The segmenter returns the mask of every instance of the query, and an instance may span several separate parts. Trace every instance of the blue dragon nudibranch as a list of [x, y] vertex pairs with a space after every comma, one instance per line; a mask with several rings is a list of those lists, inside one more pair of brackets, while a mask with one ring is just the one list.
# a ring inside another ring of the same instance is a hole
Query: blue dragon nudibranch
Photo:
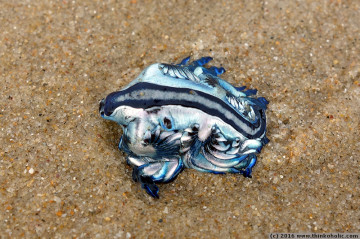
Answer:
[[156, 63], [145, 69], [138, 77], [122, 90], [111, 93], [100, 102], [100, 113], [102, 117], [116, 122], [123, 127], [123, 135], [120, 140], [119, 148], [127, 154], [127, 161], [133, 168], [133, 180], [139, 182], [149, 195], [158, 198], [159, 190], [155, 183], [167, 183], [174, 179], [185, 167], [192, 168], [202, 172], [221, 173], [237, 173], [249, 178], [256, 161], [256, 155], [268, 141], [266, 134], [266, 117], [265, 112], [268, 102], [264, 97], [254, 97], [257, 91], [252, 89], [245, 90], [246, 87], [235, 87], [218, 77], [226, 69], [214, 67], [207, 68], [203, 67], [212, 57], [204, 57], [189, 64], [189, 56], [177, 64], [168, 64]]

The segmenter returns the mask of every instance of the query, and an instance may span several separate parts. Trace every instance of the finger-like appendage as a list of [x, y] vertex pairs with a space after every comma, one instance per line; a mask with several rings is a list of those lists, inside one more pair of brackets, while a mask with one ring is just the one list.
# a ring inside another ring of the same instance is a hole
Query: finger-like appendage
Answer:
[[212, 60], [214, 59], [211, 57], [203, 57], [197, 60], [193, 61], [191, 65], [196, 66], [202, 66], [211, 61]]
[[247, 96], [256, 95], [257, 91], [256, 89], [249, 89], [243, 92], [247, 95]]
[[159, 190], [159, 189], [156, 185], [155, 183], [150, 180], [147, 180], [147, 178], [144, 178], [144, 181], [141, 182], [141, 187], [151, 196], [155, 198], [159, 199], [159, 194], [158, 196]]
[[245, 177], [247, 177], [251, 178], [252, 169], [255, 165], [257, 160], [257, 158], [255, 154], [250, 154], [248, 160], [248, 164], [244, 171], [243, 169], [241, 172], [244, 176]]
[[242, 91], [246, 89], [246, 86], [242, 86], [240, 87], [236, 87], [234, 88], [238, 91]]
[[135, 182], [140, 182], [142, 188], [151, 196], [155, 198], [159, 198], [158, 191], [159, 193], [159, 189], [155, 184], [151, 177], [146, 176], [141, 173], [141, 168], [139, 167], [134, 167], [133, 170], [132, 177]]
[[181, 66], [182, 66], [186, 65], [189, 61], [190, 60], [190, 56], [189, 56], [185, 58], [178, 64], [176, 65]]
[[175, 159], [166, 159], [159, 161], [155, 161], [149, 162], [138, 167], [134, 167], [133, 172], [133, 180], [136, 182], [140, 182], [142, 187], [146, 190], [149, 195], [153, 197], [158, 198], [158, 187], [154, 184], [159, 182], [164, 183], [168, 182], [176, 178], [176, 177], [182, 170], [184, 166], [182, 160], [179, 158]]
[[217, 76], [222, 74], [226, 72], [224, 68], [222, 67], [218, 68], [218, 67], [211, 66], [213, 67], [211, 67], [207, 70], [211, 73], [210, 74]]

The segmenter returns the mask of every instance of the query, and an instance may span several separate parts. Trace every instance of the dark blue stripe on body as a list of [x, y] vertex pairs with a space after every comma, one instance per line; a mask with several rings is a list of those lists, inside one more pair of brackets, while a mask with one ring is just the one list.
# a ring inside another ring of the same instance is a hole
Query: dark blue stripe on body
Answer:
[[[140, 82], [124, 90], [111, 93], [107, 96], [104, 110], [106, 115], [110, 115], [116, 108], [122, 105], [126, 105], [135, 108], [142, 108], [147, 109], [155, 106], [172, 105], [178, 105], [186, 107], [198, 109], [210, 115], [218, 117], [241, 133], [246, 137], [250, 139], [259, 138], [264, 133], [266, 125], [266, 119], [264, 110], [260, 109], [258, 110], [259, 114], [259, 120], [253, 124], [249, 122], [238, 113], [237, 111], [222, 100], [209, 94], [199, 91], [186, 88], [178, 88], [153, 84], [146, 82]], [[232, 120], [227, 118], [220, 112], [218, 110], [211, 107], [214, 102], [222, 106], [225, 110], [230, 112], [234, 115], [241, 121], [252, 129], [257, 129], [261, 125], [261, 129], [254, 135], [248, 134], [238, 125]], [[132, 95], [132, 93], [141, 91], [145, 92], [148, 90], [154, 90], [162, 92], [171, 93], [175, 96], [171, 99], [156, 99], [142, 98], [141, 95]], [[177, 99], [176, 95], [180, 93], [191, 94], [207, 99], [208, 103], [207, 105], [185, 99]], [[117, 100], [127, 94], [131, 96], [122, 101]], [[254, 107], [255, 113], [258, 111]]]

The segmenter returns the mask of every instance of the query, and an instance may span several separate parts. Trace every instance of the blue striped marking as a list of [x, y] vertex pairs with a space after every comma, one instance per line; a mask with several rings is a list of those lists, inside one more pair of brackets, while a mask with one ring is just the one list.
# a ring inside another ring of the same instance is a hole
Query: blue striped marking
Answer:
[[155, 106], [172, 105], [178, 105], [198, 109], [212, 116], [218, 117], [249, 139], [255, 139], [260, 137], [264, 134], [266, 126], [266, 118], [264, 109], [254, 107], [255, 112], [259, 120], [253, 123], [251, 123], [241, 116], [237, 111], [222, 100], [216, 97], [203, 92], [186, 88], [178, 88], [153, 84], [146, 82], [140, 82], [122, 91], [114, 92], [109, 95], [106, 99], [104, 113], [108, 116], [112, 114], [116, 108], [122, 105], [131, 106], [129, 107], [147, 109]]

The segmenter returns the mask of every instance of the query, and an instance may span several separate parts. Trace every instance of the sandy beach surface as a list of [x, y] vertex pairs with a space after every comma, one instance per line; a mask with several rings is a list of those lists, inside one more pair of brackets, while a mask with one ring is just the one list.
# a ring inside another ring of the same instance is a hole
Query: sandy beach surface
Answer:
[[[311, 1], [148, 1], [133, 0], [81, 1], [0, 1], [0, 80], [1, 86], [0, 111], [0, 238], [266, 238], [269, 232], [360, 232], [360, 226], [360, 1], [333, 0]], [[258, 89], [258, 95], [268, 98], [268, 136], [270, 143], [263, 148], [251, 179], [232, 174], [218, 175], [201, 173], [194, 170], [184, 170], [174, 182], [160, 186], [160, 200], [153, 200], [131, 178], [131, 168], [125, 163], [125, 154], [117, 149], [117, 145], [122, 132], [120, 127], [114, 123], [103, 120], [98, 113], [99, 100], [129, 83], [147, 66], [156, 62], [176, 62], [189, 55], [195, 58], [210, 56], [214, 57], [213, 65], [224, 67], [228, 71], [221, 77], [234, 85]]]

